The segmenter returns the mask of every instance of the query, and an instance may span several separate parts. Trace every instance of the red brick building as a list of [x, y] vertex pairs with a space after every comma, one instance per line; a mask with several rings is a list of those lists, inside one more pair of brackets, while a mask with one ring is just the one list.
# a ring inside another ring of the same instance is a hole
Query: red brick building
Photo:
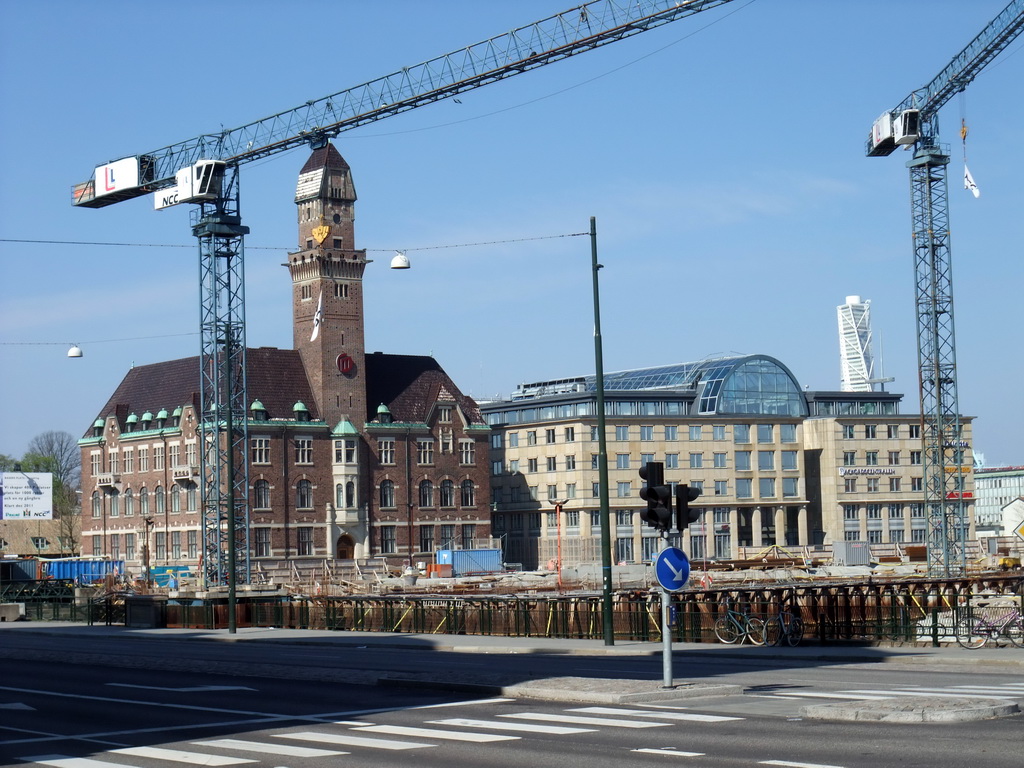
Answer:
[[[293, 298], [293, 350], [259, 347], [247, 350], [250, 557], [254, 567], [387, 556], [393, 563], [428, 558], [435, 549], [490, 547], [490, 510], [487, 427], [474, 400], [464, 395], [432, 357], [364, 352], [362, 276], [367, 263], [364, 251], [354, 249], [354, 189], [348, 165], [332, 145], [314, 151], [300, 172], [297, 188], [299, 250], [287, 255]], [[201, 482], [196, 432], [199, 383], [199, 356], [132, 368], [99, 413], [89, 433], [82, 438], [83, 554], [125, 559], [130, 571], [141, 572], [144, 542], [150, 543], [150, 565], [197, 565], [203, 547]]]

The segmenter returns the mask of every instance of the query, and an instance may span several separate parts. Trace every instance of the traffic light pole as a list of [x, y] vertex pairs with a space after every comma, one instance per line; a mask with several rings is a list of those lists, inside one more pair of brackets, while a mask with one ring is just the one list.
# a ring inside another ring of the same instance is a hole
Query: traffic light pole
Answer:
[[[663, 676], [662, 689], [674, 689], [674, 679], [672, 659], [670, 617], [670, 605], [671, 595], [663, 586], [661, 590], [661, 620], [663, 667]], [[667, 532], [661, 532], [661, 552], [669, 548]]]

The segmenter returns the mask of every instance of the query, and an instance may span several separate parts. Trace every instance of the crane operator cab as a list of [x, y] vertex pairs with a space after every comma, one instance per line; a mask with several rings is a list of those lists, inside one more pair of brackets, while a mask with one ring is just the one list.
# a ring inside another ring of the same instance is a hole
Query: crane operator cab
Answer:
[[882, 156], [890, 154], [899, 146], [914, 145], [920, 137], [920, 111], [916, 109], [909, 109], [895, 114], [886, 111], [873, 123], [867, 149], [867, 156]]

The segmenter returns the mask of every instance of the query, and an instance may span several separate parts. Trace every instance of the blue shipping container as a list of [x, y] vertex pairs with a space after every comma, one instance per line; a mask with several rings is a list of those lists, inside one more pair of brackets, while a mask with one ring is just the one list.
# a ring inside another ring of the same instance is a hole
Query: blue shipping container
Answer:
[[81, 584], [87, 584], [102, 580], [106, 575], [119, 575], [124, 573], [124, 561], [118, 560], [69, 558], [43, 561], [47, 577], [59, 580], [71, 581]]
[[453, 577], [482, 574], [501, 573], [504, 568], [500, 549], [483, 549], [479, 550], [438, 550], [437, 555], [437, 564], [451, 564]]

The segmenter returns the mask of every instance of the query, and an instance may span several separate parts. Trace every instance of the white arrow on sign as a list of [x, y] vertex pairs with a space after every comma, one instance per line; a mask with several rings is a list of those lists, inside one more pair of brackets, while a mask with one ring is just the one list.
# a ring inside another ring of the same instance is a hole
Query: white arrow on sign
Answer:
[[672, 572], [674, 581], [679, 582], [683, 582], [684, 579], [683, 568], [675, 568], [671, 560], [666, 558], [663, 562], [666, 567]]
[[150, 690], [154, 690], [179, 693], [204, 692], [223, 691], [254, 691], [258, 690], [241, 686], [202, 686], [183, 688], [176, 688], [118, 683], [107, 683], [108, 686]]

